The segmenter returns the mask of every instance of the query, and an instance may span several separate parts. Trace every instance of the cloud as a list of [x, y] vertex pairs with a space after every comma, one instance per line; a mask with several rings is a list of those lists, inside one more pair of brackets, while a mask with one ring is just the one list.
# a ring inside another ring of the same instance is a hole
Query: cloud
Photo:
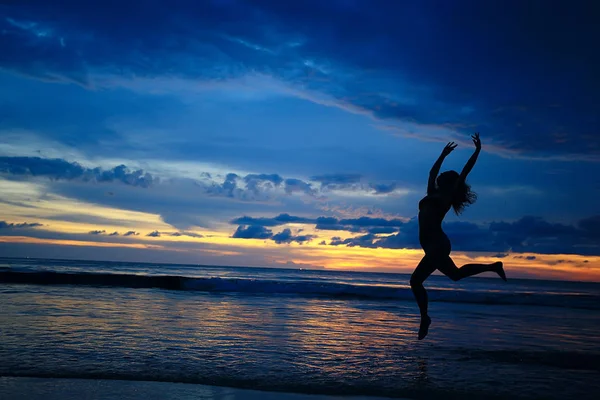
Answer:
[[[348, 247], [354, 247], [356, 246], [369, 248], [373, 248], [380, 247], [372, 242], [377, 238], [374, 234], [367, 234], [356, 237], [352, 238], [341, 239], [340, 237], [332, 237], [330, 245], [335, 246], [344, 245]], [[382, 247], [386, 246], [381, 246]]]
[[[147, 189], [156, 188], [156, 193], [161, 193], [162, 200], [161, 204], [151, 204], [149, 195], [144, 199], [145, 204], [160, 207], [149, 211], [160, 213], [165, 221], [181, 230], [190, 229], [194, 226], [206, 226], [206, 221], [185, 212], [181, 204], [169, 206], [164, 201], [175, 201], [174, 190], [184, 189], [189, 193], [196, 192], [196, 196], [204, 196], [208, 198], [226, 198], [242, 202], [266, 202], [300, 193], [314, 199], [324, 199], [325, 196], [308, 182], [295, 178], [284, 178], [277, 174], [252, 174], [240, 175], [232, 172], [225, 174], [223, 178], [216, 174], [198, 171], [195, 179], [178, 177], [160, 177], [140, 169], [131, 171], [125, 164], [106, 170], [99, 167], [85, 167], [76, 162], [70, 162], [63, 159], [51, 159], [36, 157], [0, 157], [0, 174], [5, 174], [13, 179], [46, 178], [56, 182], [65, 181], [91, 183], [101, 183], [108, 186], [112, 183], [124, 184], [130, 187]], [[106, 197], [106, 192], [90, 201], [120, 206], [127, 202], [127, 207], [139, 210], [142, 204], [131, 204], [123, 196], [117, 197], [114, 190], [109, 190], [110, 195]], [[65, 195], [79, 197], [88, 190], [81, 187], [71, 187], [56, 185], [51, 188], [57, 190]], [[190, 198], [187, 207], [194, 212], [198, 210], [198, 198]], [[188, 197], [178, 193], [179, 198]], [[75, 216], [64, 216], [70, 220]], [[240, 220], [239, 224], [247, 223]]]
[[381, 183], [377, 184], [370, 184], [370, 186], [375, 192], [375, 194], [388, 194], [394, 192], [398, 187], [396, 183], [386, 184]]
[[276, 174], [247, 174], [243, 179], [246, 185], [246, 189], [257, 194], [266, 188], [270, 189], [274, 187], [279, 187], [284, 180], [280, 175]]
[[337, 222], [342, 225], [350, 225], [366, 227], [371, 227], [375, 226], [384, 227], [398, 227], [404, 225], [404, 221], [397, 219], [374, 218], [370, 217], [363, 216], [363, 217], [347, 219], [341, 219]]
[[367, 217], [340, 219], [333, 217], [324, 217], [310, 218], [294, 216], [284, 213], [272, 218], [262, 217], [257, 218], [253, 217], [245, 216], [233, 219], [230, 223], [234, 224], [238, 224], [273, 227], [290, 223], [307, 224], [315, 225], [316, 229], [321, 230], [344, 230], [352, 232], [361, 232], [372, 231], [372, 233], [391, 233], [398, 230], [395, 228], [402, 226], [404, 222], [398, 219], [390, 219]]
[[286, 228], [280, 232], [275, 234], [269, 229], [264, 226], [258, 225], [240, 225], [233, 234], [231, 238], [248, 239], [269, 239], [279, 244], [296, 242], [301, 244], [312, 240], [317, 237], [314, 235], [293, 235], [291, 229]]
[[293, 178], [289, 178], [284, 180], [284, 189], [286, 194], [292, 194], [298, 192], [303, 193], [307, 195], [312, 196], [316, 195], [317, 191], [313, 188], [311, 184], [298, 179]]
[[261, 217], [257, 218], [246, 216], [240, 217], [234, 219], [229, 223], [239, 225], [246, 225], [271, 226], [276, 226], [291, 223], [312, 223], [313, 219], [307, 218], [294, 216], [284, 213], [272, 218]]
[[[259, 201], [268, 199], [275, 194], [275, 190], [280, 187], [283, 182], [286, 182], [285, 187], [285, 193], [290, 194], [297, 192], [303, 192], [310, 195], [314, 194], [309, 190], [303, 188], [310, 185], [298, 179], [289, 178], [285, 180], [277, 174], [248, 174], [242, 177], [235, 173], [228, 173], [222, 182], [216, 182], [214, 177], [209, 174], [205, 175], [205, 179], [197, 184], [204, 188], [206, 193], [212, 196], [222, 196], [247, 201], [257, 200]], [[292, 185], [298, 187], [288, 188], [288, 181], [293, 182]]]
[[278, 244], [296, 242], [301, 243], [305, 242], [310, 241], [316, 237], [315, 235], [298, 235], [294, 236], [289, 228], [285, 228], [284, 230], [276, 234], [275, 234], [270, 238]]
[[239, 177], [236, 173], [228, 173], [225, 178], [222, 184], [217, 184], [213, 183], [208, 188], [207, 192], [212, 195], [222, 195], [226, 197], [237, 197], [235, 192], [242, 192], [242, 190], [237, 188], [237, 181]]
[[9, 223], [5, 221], [0, 220], [0, 229], [22, 229], [33, 228], [41, 226], [43, 226], [43, 224], [37, 222], [31, 223], [24, 222], [22, 223]]
[[[496, 135], [490, 140], [495, 146], [519, 154], [600, 156], [599, 138], [594, 134], [599, 84], [592, 73], [600, 68], [597, 59], [585, 56], [594, 52], [599, 28], [583, 4], [571, 4], [568, 12], [577, 18], [562, 18], [562, 7], [556, 4], [545, 4], [525, 21], [515, 21], [514, 16], [528, 11], [526, 3], [514, 2], [499, 10], [487, 2], [468, 2], [430, 7], [426, 4], [408, 6], [401, 2], [388, 2], [377, 8], [367, 1], [337, 2], [304, 1], [289, 7], [276, 2], [237, 1], [229, 5], [219, 2], [198, 3], [190, 0], [178, 2], [178, 7], [160, 3], [148, 8], [139, 0], [125, 0], [122, 7], [138, 10], [134, 20], [126, 13], [114, 13], [108, 4], [88, 9], [83, 3], [64, 1], [57, 7], [41, 0], [5, 4], [0, 12], [0, 28], [3, 32], [0, 62], [2, 68], [48, 81], [75, 82], [85, 87], [133, 83], [133, 77], [175, 77], [187, 80], [222, 82], [253, 74], [263, 74], [282, 82], [288, 93], [396, 125], [439, 126], [448, 134], [485, 127]], [[547, 44], [532, 51], [530, 45], [541, 33]], [[500, 32], [487, 23], [490, 19], [507, 28]], [[418, 137], [429, 140], [432, 136], [424, 130]], [[444, 58], [448, 51], [454, 55], [452, 64]], [[409, 36], [420, 38], [417, 42], [402, 40]], [[115, 26], [128, 26], [132, 29], [111, 29]], [[542, 76], [538, 65], [545, 65]], [[497, 60], [514, 60], [506, 64]]]
[[[164, 235], [169, 236], [176, 237], [187, 236], [196, 238], [200, 238], [204, 237], [204, 235], [191, 232], [161, 232], [157, 230], [154, 230], [145, 235], [148, 237], [160, 237]], [[121, 235], [117, 230], [109, 234], [106, 230], [93, 230], [88, 232], [88, 234], [97, 236], [104, 235], [108, 237], [114, 237], [121, 236], [125, 237], [132, 236], [139, 236], [140, 233], [133, 231], [129, 231]]]
[[351, 189], [356, 187], [360, 182], [362, 178], [361, 174], [342, 173], [340, 174], [329, 174], [312, 176], [310, 180], [320, 183], [321, 190], [338, 190]]
[[398, 231], [398, 229], [394, 227], [385, 227], [378, 226], [374, 227], [368, 228], [368, 232], [372, 234], [390, 234], [394, 233]]
[[330, 185], [342, 185], [360, 182], [362, 177], [360, 174], [343, 173], [339, 174], [333, 174], [317, 175], [310, 178], [310, 180], [318, 182], [325, 186]]
[[590, 239], [596, 239], [596, 238], [600, 239], [600, 215], [597, 215], [580, 220], [577, 225], [583, 236]]
[[[531, 261], [536, 260], [537, 257], [535, 256], [527, 256], [519, 255], [515, 255], [511, 258], [518, 259], [523, 259]], [[561, 263], [561, 260], [557, 260], [556, 263]], [[562, 262], [564, 262], [563, 260]]]
[[263, 226], [255, 225], [246, 226], [240, 225], [236, 230], [232, 236], [232, 238], [249, 239], [268, 239], [273, 236], [273, 232], [269, 229]]
[[84, 181], [107, 182], [117, 181], [127, 185], [143, 187], [145, 188], [150, 186], [155, 182], [155, 178], [142, 170], [131, 171], [124, 165], [120, 165], [108, 170], [103, 170], [100, 168], [86, 168], [75, 162], [71, 162], [61, 159], [48, 159], [37, 157], [0, 157], [0, 173], [21, 176], [46, 177], [56, 180], [70, 180], [79, 179]]
[[[202, 229], [219, 230], [224, 222], [232, 219], [244, 213], [264, 213], [279, 207], [300, 213], [314, 210], [314, 206], [301, 196], [287, 196], [282, 190], [277, 199], [269, 201], [250, 201], [227, 197], [206, 195], [202, 187], [197, 186], [193, 179], [172, 179], [161, 179], [159, 183], [149, 188], [142, 190], [138, 188], [115, 183], [103, 185], [92, 185], [81, 182], [68, 184], [51, 181], [43, 184], [43, 192], [53, 192], [62, 197], [68, 198], [87, 203], [101, 204], [107, 207], [146, 213], [160, 216], [165, 223], [174, 227], [173, 231], [188, 232], [198, 232]], [[113, 226], [115, 221], [96, 221], [92, 218], [89, 223], [106, 230], [108, 226]], [[123, 229], [139, 231], [139, 225], [129, 224]], [[149, 229], [163, 231], [167, 229], [158, 225], [150, 225]], [[113, 196], [105, 195], [108, 190], [115, 192]]]
[[296, 178], [284, 178], [278, 174], [249, 174], [243, 177], [233, 173], [228, 173], [222, 182], [214, 182], [214, 177], [206, 178], [198, 183], [209, 195], [233, 198], [245, 201], [260, 201], [267, 200], [280, 195], [279, 189], [282, 189], [284, 194], [291, 195], [298, 193], [311, 197], [323, 199], [328, 192], [345, 190], [359, 193], [390, 194], [399, 188], [396, 184], [363, 184], [354, 182], [355, 178], [350, 175], [331, 175], [313, 176], [310, 180], [321, 184], [316, 188], [311, 182]]
[[191, 232], [183, 231], [185, 232], [180, 232], [166, 233], [170, 236], [178, 237], [185, 236], [197, 238], [203, 238], [204, 236], [204, 235]]
[[222, 182], [216, 182], [209, 177], [198, 183], [209, 195], [229, 197], [247, 201], [256, 200], [266, 200], [275, 196], [279, 193], [278, 189], [282, 189], [285, 194], [290, 195], [297, 193], [304, 194], [311, 197], [324, 198], [328, 192], [337, 191], [352, 191], [358, 193], [391, 194], [398, 188], [397, 184], [377, 184], [373, 183], [361, 184], [358, 176], [339, 174], [312, 176], [309, 180], [320, 184], [316, 188], [311, 182], [296, 178], [285, 178], [278, 174], [248, 174], [242, 177], [234, 173], [228, 173]]
[[309, 179], [320, 184], [319, 190], [324, 193], [329, 191], [348, 192], [360, 192], [371, 193], [377, 195], [389, 194], [394, 192], [401, 187], [396, 183], [385, 183], [363, 182], [363, 178], [361, 174], [347, 173], [340, 173], [336, 174], [315, 175]]
[[[451, 241], [453, 251], [468, 251], [495, 252], [497, 257], [506, 257], [508, 252], [548, 254], [567, 254], [600, 255], [600, 243], [597, 239], [598, 229], [594, 223], [599, 216], [590, 217], [581, 220], [575, 225], [569, 225], [558, 223], [551, 223], [539, 217], [527, 216], [513, 222], [493, 222], [481, 225], [467, 222], [445, 222], [442, 227]], [[380, 236], [373, 233], [345, 239], [337, 237], [331, 239], [330, 244], [336, 246], [342, 245], [351, 246], [393, 248], [421, 248], [418, 239], [418, 223], [417, 219], [412, 220], [399, 226], [397, 233], [387, 236]]]

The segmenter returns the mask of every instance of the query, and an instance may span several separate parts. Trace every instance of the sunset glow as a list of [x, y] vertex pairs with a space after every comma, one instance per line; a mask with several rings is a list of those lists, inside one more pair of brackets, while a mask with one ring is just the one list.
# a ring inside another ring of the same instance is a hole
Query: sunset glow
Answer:
[[[460, 216], [449, 213], [443, 226], [451, 240], [455, 264], [502, 261], [511, 277], [600, 281], [600, 187], [588, 178], [600, 175], [600, 141], [597, 131], [598, 84], [590, 78], [595, 65], [586, 61], [590, 40], [571, 28], [561, 37], [553, 29], [560, 21], [528, 27], [514, 22], [509, 11], [490, 10], [481, 2], [478, 13], [503, 21], [501, 30], [490, 30], [485, 20], [471, 22], [458, 6], [394, 8], [389, 14], [362, 2], [328, 2], [292, 13], [274, 3], [208, 1], [180, 8], [164, 3], [143, 11], [133, 20], [127, 13], [70, 2], [63, 7], [38, 1], [0, 5], [1, 51], [9, 56], [0, 58], [0, 256], [329, 269], [411, 273], [423, 255], [418, 239], [417, 204], [425, 194], [429, 170], [447, 141], [459, 143], [442, 168], [460, 170], [474, 149], [468, 135], [479, 130], [484, 147], [468, 180], [479, 199]], [[428, 39], [437, 35], [445, 38], [444, 42]], [[543, 32], [543, 44], [533, 32]]]

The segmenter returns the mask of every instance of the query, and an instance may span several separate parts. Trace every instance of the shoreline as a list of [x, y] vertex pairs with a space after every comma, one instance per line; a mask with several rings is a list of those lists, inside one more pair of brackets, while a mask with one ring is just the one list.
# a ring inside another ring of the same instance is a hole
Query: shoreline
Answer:
[[[264, 391], [198, 384], [145, 381], [110, 380], [101, 379], [10, 377], [2, 376], [0, 380], [0, 398], [7, 400], [27, 399], [32, 400], [67, 400], [71, 399], [110, 400], [117, 398], [123, 400], [150, 400], [154, 399], [203, 400], [386, 400], [391, 398], [363, 396], [338, 396]], [[394, 400], [411, 400], [403, 398]]]

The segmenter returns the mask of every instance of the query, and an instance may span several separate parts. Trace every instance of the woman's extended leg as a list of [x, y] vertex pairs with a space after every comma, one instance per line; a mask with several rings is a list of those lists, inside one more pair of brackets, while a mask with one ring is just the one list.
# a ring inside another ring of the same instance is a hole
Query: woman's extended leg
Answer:
[[436, 267], [440, 270], [440, 271], [454, 281], [458, 281], [465, 278], [485, 272], [496, 272], [502, 279], [506, 281], [506, 276], [504, 271], [502, 262], [498, 262], [487, 264], [477, 264], [473, 263], [464, 265], [458, 269], [450, 257], [448, 257]]
[[427, 334], [431, 320], [428, 314], [428, 300], [427, 293], [422, 283], [429, 277], [436, 267], [426, 255], [420, 262], [411, 276], [410, 281], [410, 285], [420, 310], [421, 320], [418, 338], [420, 340], [424, 338]]

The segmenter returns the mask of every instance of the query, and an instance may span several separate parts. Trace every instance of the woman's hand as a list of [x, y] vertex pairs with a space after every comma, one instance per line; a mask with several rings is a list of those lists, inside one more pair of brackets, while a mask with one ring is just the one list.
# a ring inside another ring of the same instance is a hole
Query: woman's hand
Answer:
[[446, 156], [452, 152], [457, 146], [457, 144], [453, 142], [449, 142], [444, 148], [441, 155]]
[[476, 148], [477, 151], [481, 150], [481, 143], [479, 135], [479, 133], [475, 133], [475, 134], [471, 136]]

